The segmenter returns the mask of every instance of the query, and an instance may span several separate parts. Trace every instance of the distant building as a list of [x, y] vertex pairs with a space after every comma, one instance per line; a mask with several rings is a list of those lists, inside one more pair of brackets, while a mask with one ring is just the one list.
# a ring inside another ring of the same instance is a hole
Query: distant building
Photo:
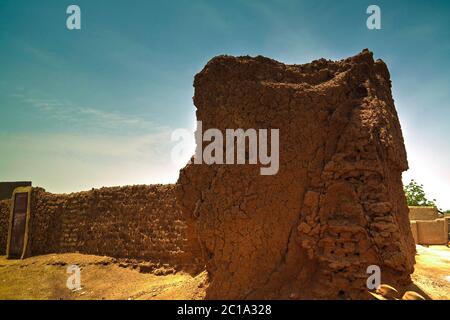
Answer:
[[0, 182], [0, 201], [3, 200], [10, 199], [12, 195], [15, 188], [20, 187], [28, 186], [32, 186], [32, 182], [30, 181], [20, 181], [16, 182]]
[[410, 220], [434, 220], [440, 218], [444, 217], [443, 216], [439, 214], [438, 210], [436, 207], [428, 206], [409, 206], [409, 214]]
[[409, 215], [411, 228], [416, 244], [427, 245], [447, 245], [449, 242], [449, 229], [450, 217], [440, 214], [437, 208], [433, 207], [409, 207]]

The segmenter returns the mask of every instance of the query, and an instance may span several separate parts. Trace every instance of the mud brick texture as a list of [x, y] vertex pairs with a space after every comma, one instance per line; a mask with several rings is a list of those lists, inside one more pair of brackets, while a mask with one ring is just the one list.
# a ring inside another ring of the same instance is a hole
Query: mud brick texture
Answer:
[[0, 200], [0, 255], [5, 255], [6, 253], [7, 241], [9, 224], [10, 210], [10, 200]]
[[[94, 189], [90, 191], [68, 194], [51, 194], [40, 188], [33, 188], [31, 207], [31, 223], [30, 234], [32, 255], [38, 255], [52, 253], [75, 252], [123, 258], [131, 258], [156, 261], [179, 266], [191, 263], [185, 254], [186, 236], [186, 225], [176, 204], [173, 185], [143, 185]], [[0, 204], [1, 215], [0, 224], [1, 237], [0, 242], [2, 252], [5, 252], [9, 208], [9, 204], [3, 200]]]
[[374, 61], [372, 52], [365, 50], [356, 56], [336, 62], [322, 59], [303, 65], [286, 65], [264, 57], [243, 57], [219, 56], [212, 59], [196, 77], [194, 103], [197, 109], [197, 119], [202, 121], [203, 129], [216, 128], [225, 133], [225, 129], [280, 129], [280, 170], [276, 176], [260, 176], [260, 165], [222, 165], [190, 164], [181, 171], [177, 186], [178, 201], [188, 222], [188, 227], [198, 244], [211, 281], [207, 291], [207, 299], [296, 299], [307, 298], [328, 299], [367, 298], [367, 266], [378, 265], [381, 269], [383, 283], [409, 282], [413, 271], [415, 248], [408, 217], [408, 209], [402, 186], [401, 176], [408, 166], [400, 124], [391, 94], [390, 73], [382, 60]]

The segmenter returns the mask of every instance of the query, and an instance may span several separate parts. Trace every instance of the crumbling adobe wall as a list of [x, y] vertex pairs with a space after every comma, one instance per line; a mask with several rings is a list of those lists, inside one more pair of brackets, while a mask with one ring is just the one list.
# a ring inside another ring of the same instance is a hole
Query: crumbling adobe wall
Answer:
[[10, 200], [0, 200], [0, 255], [6, 255], [7, 239], [9, 226], [10, 208]]
[[189, 165], [181, 171], [177, 189], [180, 205], [189, 222], [189, 227], [197, 237], [211, 281], [207, 294], [208, 299], [246, 299], [367, 298], [366, 272], [368, 265], [379, 265], [383, 283], [408, 282], [413, 271], [415, 249], [408, 218], [408, 209], [402, 186], [401, 175], [408, 167], [401, 129], [391, 94], [390, 76], [384, 61], [374, 61], [371, 52], [366, 50], [357, 56], [336, 62], [321, 59], [305, 65], [286, 65], [264, 57], [242, 57], [220, 56], [212, 59], [196, 77], [194, 102], [197, 108], [197, 119], [202, 121], [203, 129], [216, 128], [223, 132], [227, 129], [280, 129], [280, 169], [277, 175], [261, 176], [259, 165]]
[[414, 239], [416, 244], [425, 245], [447, 245], [449, 242], [449, 218], [440, 218], [442, 219], [428, 220], [411, 220], [411, 228]]
[[52, 194], [38, 188], [33, 188], [31, 209], [32, 215], [31, 232], [31, 251], [32, 255], [52, 253], [75, 252], [116, 257], [143, 259], [163, 262], [179, 266], [191, 263], [185, 252], [186, 236], [185, 232], [186, 226], [182, 219], [180, 211], [176, 204], [173, 185], [145, 185], [94, 189], [90, 191], [70, 194]]
[[410, 220], [434, 220], [439, 218], [442, 217], [439, 213], [437, 208], [435, 207], [427, 207], [413, 206], [409, 206], [409, 216]]

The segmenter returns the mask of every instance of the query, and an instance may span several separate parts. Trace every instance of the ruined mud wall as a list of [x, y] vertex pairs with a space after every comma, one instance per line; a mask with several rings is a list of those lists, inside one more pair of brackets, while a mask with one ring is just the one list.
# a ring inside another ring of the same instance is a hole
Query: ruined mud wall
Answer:
[[428, 207], [410, 206], [409, 209], [409, 216], [410, 220], [433, 220], [437, 219], [441, 217], [436, 207]]
[[10, 210], [10, 200], [1, 200], [0, 203], [0, 255], [6, 255], [7, 240], [9, 224]]
[[425, 245], [447, 245], [449, 242], [449, 225], [450, 219], [446, 218], [440, 218], [442, 219], [428, 220], [421, 220], [411, 221], [411, 228], [414, 239], [416, 244]]
[[51, 253], [76, 252], [117, 257], [155, 260], [180, 265], [186, 263], [185, 246], [186, 241], [185, 230], [186, 226], [176, 205], [173, 186], [152, 185], [154, 186], [133, 186], [96, 189], [91, 191], [65, 195], [48, 193], [41, 189], [33, 188], [31, 209], [32, 213], [31, 240], [31, 251], [32, 255]]
[[367, 297], [366, 270], [369, 265], [380, 265], [383, 283], [407, 282], [413, 270], [415, 249], [408, 218], [408, 210], [402, 187], [401, 175], [408, 167], [401, 129], [391, 94], [390, 74], [383, 61], [374, 61], [371, 52], [366, 50], [354, 57], [336, 63], [322, 59], [305, 65], [287, 65], [265, 58], [220, 56], [212, 59], [196, 77], [194, 102], [197, 109], [197, 119], [202, 121], [203, 129], [217, 128], [224, 132], [226, 128], [280, 129], [280, 169], [277, 175], [261, 176], [259, 165], [189, 165], [181, 172], [177, 189], [180, 205], [189, 222], [189, 228], [197, 237], [211, 281], [206, 298], [244, 299], [363, 298]]

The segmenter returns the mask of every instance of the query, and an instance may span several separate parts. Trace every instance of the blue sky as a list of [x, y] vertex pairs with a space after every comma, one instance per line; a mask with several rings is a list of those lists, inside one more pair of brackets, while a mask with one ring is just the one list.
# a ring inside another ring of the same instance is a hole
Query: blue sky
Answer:
[[[218, 54], [245, 55], [264, 55], [286, 63], [305, 63], [318, 58], [341, 59], [368, 48], [389, 65], [393, 82], [393, 91], [404, 134], [411, 169], [403, 176], [406, 181], [413, 178], [424, 184], [427, 192], [443, 209], [450, 209], [450, 96], [450, 3], [446, 1], [326, 1], [200, 0], [180, 1], [106, 0], [40, 1], [0, 0], [0, 181], [28, 179], [52, 192], [70, 192], [102, 186], [142, 183], [175, 182], [179, 169], [170, 162], [170, 133], [177, 128], [193, 129], [195, 124], [195, 110], [192, 104], [193, 77], [209, 59]], [[66, 8], [71, 4], [79, 5], [82, 12], [82, 31], [66, 30]], [[367, 30], [366, 25], [366, 8], [372, 4], [380, 5], [382, 15], [382, 30]]]

